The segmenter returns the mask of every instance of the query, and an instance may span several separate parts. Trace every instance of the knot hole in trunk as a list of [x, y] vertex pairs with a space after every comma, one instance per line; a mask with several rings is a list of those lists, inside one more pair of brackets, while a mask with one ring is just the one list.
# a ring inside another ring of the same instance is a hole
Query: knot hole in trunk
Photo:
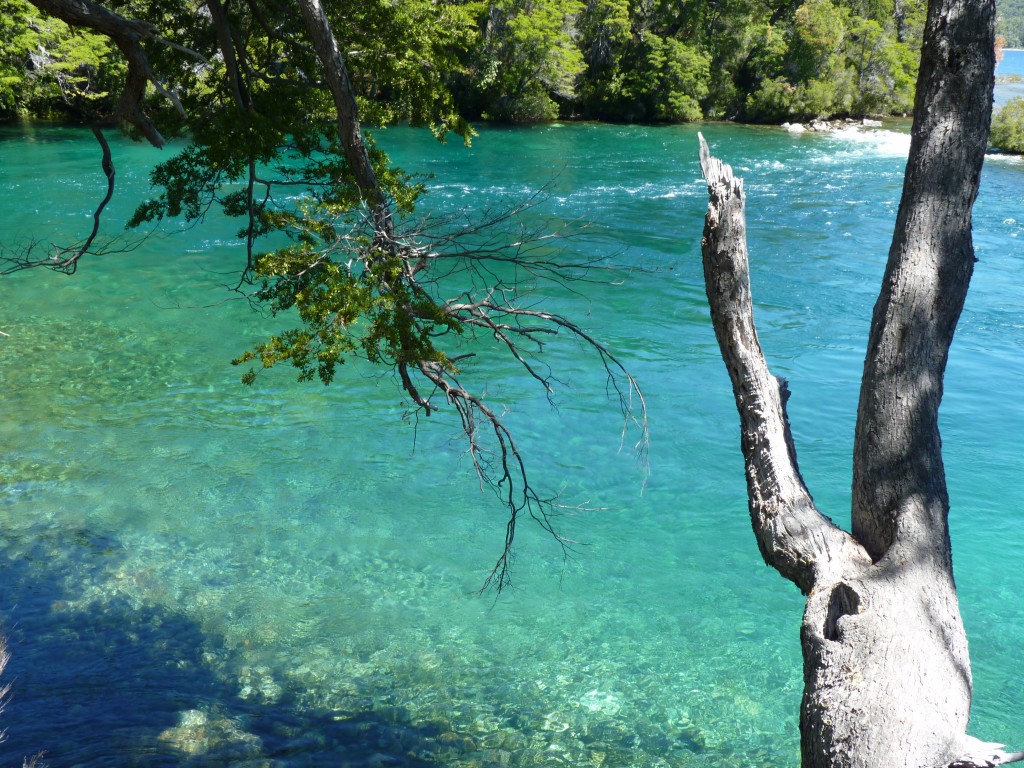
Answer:
[[858, 614], [862, 612], [861, 597], [850, 585], [840, 582], [833, 589], [830, 596], [823, 631], [824, 638], [831, 641], [839, 641], [839, 620], [845, 616]]

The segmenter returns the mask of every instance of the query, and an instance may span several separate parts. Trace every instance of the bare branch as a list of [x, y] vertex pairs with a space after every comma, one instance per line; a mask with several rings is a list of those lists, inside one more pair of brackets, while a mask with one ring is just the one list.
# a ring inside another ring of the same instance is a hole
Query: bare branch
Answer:
[[78, 245], [69, 247], [53, 244], [52, 256], [36, 259], [32, 257], [32, 248], [28, 249], [22, 257], [0, 257], [0, 265], [5, 262], [10, 265], [0, 269], [0, 276], [30, 268], [43, 267], [67, 274], [73, 274], [76, 270], [79, 259], [89, 252], [99, 232], [101, 217], [103, 211], [113, 196], [116, 174], [109, 145], [99, 126], [93, 126], [93, 133], [100, 145], [102, 154], [101, 167], [107, 179], [107, 192], [93, 213], [93, 228], [85, 241]]
[[155, 42], [178, 51], [185, 54], [203, 64], [209, 66], [210, 62], [209, 59], [199, 52], [193, 49], [153, 33], [151, 39]]
[[702, 246], [707, 295], [716, 336], [731, 379], [741, 425], [750, 514], [761, 552], [766, 562], [808, 594], [822, 573], [856, 564], [869, 565], [867, 554], [851, 537], [818, 512], [800, 474], [785, 405], [789, 395], [786, 382], [771, 375], [758, 340], [754, 323], [746, 239], [743, 182], [734, 176], [730, 167], [711, 155], [703, 136], [699, 136], [701, 165], [708, 187], [710, 200], [706, 216]]
[[[461, 419], [463, 430], [468, 440], [468, 452], [481, 485], [491, 488], [501, 499], [510, 514], [506, 524], [504, 546], [490, 573], [481, 587], [482, 592], [493, 586], [499, 592], [510, 584], [510, 569], [518, 520], [523, 513], [527, 514], [557, 541], [566, 553], [572, 542], [561, 536], [555, 529], [552, 518], [554, 511], [559, 508], [554, 499], [540, 496], [530, 481], [524, 461], [512, 434], [497, 414], [478, 396], [465, 389], [454, 377], [441, 366], [422, 363], [418, 369], [436, 388], [455, 409]], [[485, 429], [490, 432], [499, 448], [493, 453], [486, 449], [480, 435], [481, 418]]]

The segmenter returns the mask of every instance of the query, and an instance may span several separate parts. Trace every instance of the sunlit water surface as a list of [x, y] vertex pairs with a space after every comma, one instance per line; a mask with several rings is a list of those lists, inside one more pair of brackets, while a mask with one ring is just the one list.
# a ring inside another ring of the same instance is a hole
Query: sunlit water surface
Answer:
[[[499, 551], [505, 522], [500, 504], [478, 488], [451, 414], [409, 422], [396, 380], [357, 365], [345, 367], [332, 387], [295, 383], [289, 370], [272, 371], [245, 388], [229, 359], [288, 320], [261, 317], [227, 291], [242, 264], [235, 225], [215, 219], [183, 234], [154, 237], [132, 252], [86, 261], [73, 279], [40, 271], [0, 279], [0, 616], [12, 655], [0, 763], [45, 749], [53, 766], [309, 765], [508, 766], [794, 766], [798, 761], [800, 595], [762, 563], [749, 528], [734, 406], [707, 317], [698, 256], [706, 191], [696, 162], [696, 128], [559, 126], [482, 132], [470, 150], [411, 130], [388, 130], [379, 137], [403, 168], [429, 174], [424, 210], [478, 209], [517, 200], [547, 183], [547, 200], [528, 215], [530, 224], [585, 218], [591, 229], [563, 245], [574, 258], [599, 257], [642, 268], [581, 286], [578, 295], [538, 287], [536, 297], [573, 316], [613, 348], [644, 388], [650, 412], [650, 479], [620, 444], [620, 423], [595, 357], [567, 339], [549, 344], [545, 354], [559, 381], [554, 408], [514, 364], [492, 360], [486, 381], [489, 401], [502, 404], [538, 487], [593, 510], [562, 516], [558, 530], [581, 543], [570, 560], [537, 526], [521, 526], [511, 591], [476, 595]], [[753, 287], [761, 338], [774, 370], [790, 379], [792, 419], [804, 474], [819, 505], [840, 522], [848, 518], [851, 443], [864, 340], [896, 209], [908, 140], [901, 129], [793, 137], [779, 130], [707, 125], [711, 146], [747, 180]], [[1024, 167], [1010, 159], [989, 158], [975, 220], [979, 265], [949, 367], [943, 418], [957, 575], [976, 675], [972, 733], [993, 741], [1024, 738], [1024, 607], [1022, 395], [1024, 376]], [[0, 229], [6, 242], [67, 240], [86, 231], [103, 182], [92, 136], [71, 129], [0, 132]], [[162, 154], [118, 139], [119, 191], [105, 224], [113, 234], [146, 189], [146, 171]]]

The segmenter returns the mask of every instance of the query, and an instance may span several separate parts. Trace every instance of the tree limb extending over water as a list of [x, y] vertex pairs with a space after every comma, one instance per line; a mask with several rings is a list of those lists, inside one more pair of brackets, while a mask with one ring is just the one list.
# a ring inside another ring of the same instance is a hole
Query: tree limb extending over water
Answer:
[[[235, 363], [257, 362], [242, 378], [252, 384], [259, 369], [290, 363], [304, 380], [332, 381], [337, 366], [358, 357], [389, 373], [408, 401], [408, 415], [428, 415], [449, 407], [457, 414], [479, 482], [495, 492], [507, 511], [504, 546], [485, 585], [506, 586], [517, 522], [524, 514], [538, 521], [564, 547], [569, 543], [555, 531], [552, 518], [562, 506], [535, 488], [521, 451], [499, 408], [486, 399], [486, 379], [497, 371], [483, 353], [489, 343], [540, 386], [551, 403], [558, 378], [540, 356], [551, 339], [566, 338], [594, 352], [607, 377], [606, 391], [622, 410], [624, 429], [638, 429], [635, 451], [644, 462], [648, 441], [645, 403], [637, 383], [611, 349], [551, 304], [560, 295], [579, 293], [573, 285], [609, 271], [597, 258], [573, 261], [555, 246], [575, 225], [550, 228], [522, 226], [523, 215], [540, 197], [478, 215], [424, 216], [413, 210], [425, 187], [394, 167], [361, 126], [360, 110], [374, 103], [357, 92], [337, 30], [363, 36], [364, 47], [378, 46], [377, 67], [388, 67], [397, 45], [410, 61], [430, 60], [435, 37], [451, 34], [452, 15], [441, 8], [431, 35], [399, 25], [354, 31], [344, 8], [313, 0], [297, 0], [299, 14], [253, 0], [243, 4], [210, 0], [162, 36], [152, 23], [124, 18], [94, 0], [32, 0], [38, 9], [109, 37], [121, 52], [128, 70], [117, 106], [100, 115], [78, 105], [101, 146], [106, 188], [88, 236], [77, 246], [54, 246], [40, 257], [41, 243], [3, 256], [0, 274], [38, 266], [72, 274], [85, 255], [113, 252], [99, 241], [100, 222], [114, 189], [114, 162], [102, 128], [126, 122], [157, 148], [165, 143], [156, 121], [188, 136], [188, 143], [153, 171], [154, 196], [139, 205], [128, 227], [174, 218], [199, 223], [214, 206], [244, 222], [237, 235], [245, 241], [245, 259], [234, 290], [271, 313], [292, 318], [297, 324], [241, 355]], [[405, 112], [376, 105], [390, 120], [429, 124], [438, 138], [452, 130], [468, 141], [473, 129], [456, 114], [440, 74], [428, 67], [411, 80], [396, 79], [381, 102], [400, 104]], [[288, 244], [262, 254], [256, 248], [269, 234]], [[148, 85], [161, 97], [145, 100]], [[363, 70], [359, 76], [373, 80], [379, 73]]]

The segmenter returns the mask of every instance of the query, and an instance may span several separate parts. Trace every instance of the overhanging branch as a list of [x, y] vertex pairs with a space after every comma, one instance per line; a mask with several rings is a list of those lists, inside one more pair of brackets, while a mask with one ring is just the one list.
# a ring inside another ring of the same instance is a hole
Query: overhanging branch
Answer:
[[162, 147], [166, 142], [142, 107], [147, 85], [152, 84], [161, 94], [170, 99], [180, 112], [182, 106], [175, 96], [165, 89], [156, 76], [141, 42], [154, 35], [154, 27], [146, 21], [128, 19], [91, 0], [29, 0], [35, 7], [73, 26], [88, 28], [107, 36], [115, 43], [125, 58], [128, 68], [128, 72], [117, 111], [97, 121], [102, 125], [113, 125], [123, 121], [133, 125], [154, 147]]
[[34, 248], [30, 247], [21, 255], [7, 256], [0, 256], [0, 276], [31, 268], [42, 267], [67, 274], [73, 274], [76, 270], [79, 259], [89, 253], [99, 232], [102, 213], [114, 194], [116, 172], [109, 145], [101, 129], [97, 126], [93, 126], [92, 130], [101, 148], [101, 166], [107, 181], [106, 193], [94, 212], [92, 229], [85, 241], [75, 246], [62, 246], [52, 243], [52, 254], [41, 258], [34, 257]]

